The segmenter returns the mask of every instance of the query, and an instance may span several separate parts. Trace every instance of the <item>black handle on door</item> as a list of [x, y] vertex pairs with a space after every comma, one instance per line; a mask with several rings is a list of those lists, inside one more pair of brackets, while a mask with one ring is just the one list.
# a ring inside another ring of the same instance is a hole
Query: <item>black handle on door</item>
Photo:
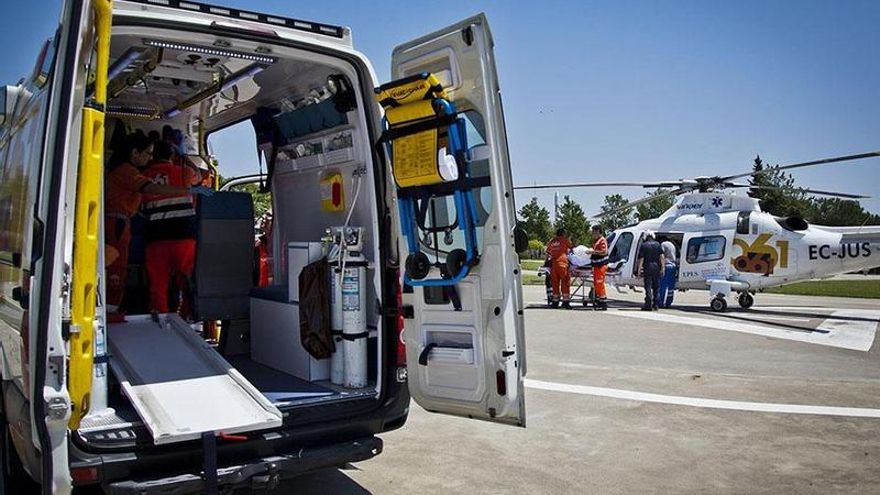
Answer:
[[431, 351], [436, 347], [438, 347], [438, 343], [430, 343], [423, 349], [419, 356], [418, 361], [419, 365], [427, 366], [428, 361], [428, 357]]

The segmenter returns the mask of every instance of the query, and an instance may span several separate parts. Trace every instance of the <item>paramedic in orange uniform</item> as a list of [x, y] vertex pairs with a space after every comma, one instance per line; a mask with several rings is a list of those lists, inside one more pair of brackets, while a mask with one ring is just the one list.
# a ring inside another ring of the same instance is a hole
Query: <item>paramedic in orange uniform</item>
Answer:
[[599, 310], [607, 310], [607, 298], [605, 280], [607, 269], [608, 246], [606, 238], [603, 234], [601, 226], [595, 225], [590, 229], [595, 240], [592, 249], [591, 257], [593, 277], [593, 289], [595, 298], [594, 305], [594, 309]]
[[565, 230], [560, 228], [556, 231], [556, 236], [548, 242], [546, 252], [551, 264], [551, 281], [553, 293], [553, 301], [550, 306], [554, 308], [559, 307], [560, 297], [562, 301], [562, 307], [566, 309], [570, 309], [570, 279], [568, 254], [571, 250], [572, 246], [571, 241], [567, 238]]
[[127, 135], [123, 144], [115, 150], [109, 161], [105, 187], [106, 192], [105, 215], [105, 242], [118, 256], [107, 265], [106, 282], [106, 297], [111, 319], [120, 320], [119, 308], [122, 303], [125, 289], [129, 249], [131, 238], [130, 219], [139, 211], [144, 193], [159, 194], [177, 194], [187, 192], [187, 188], [156, 184], [140, 172], [152, 158], [154, 147], [153, 142], [145, 135], [141, 133]]
[[168, 290], [173, 277], [187, 287], [192, 276], [195, 262], [196, 240], [195, 208], [192, 193], [211, 195], [214, 191], [199, 185], [201, 177], [195, 168], [173, 159], [175, 154], [170, 143], [162, 141], [155, 143], [154, 160], [142, 173], [154, 183], [178, 188], [176, 194], [144, 194], [142, 208], [147, 220], [145, 262], [149, 280], [150, 308], [153, 313], [169, 313]]

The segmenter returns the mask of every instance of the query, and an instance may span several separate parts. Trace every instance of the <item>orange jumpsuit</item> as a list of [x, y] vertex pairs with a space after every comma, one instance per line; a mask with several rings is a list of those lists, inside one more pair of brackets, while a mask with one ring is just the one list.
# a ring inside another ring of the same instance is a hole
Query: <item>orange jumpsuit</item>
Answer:
[[[193, 274], [195, 263], [196, 244], [195, 235], [195, 207], [191, 194], [184, 193], [175, 195], [144, 195], [143, 210], [148, 220], [146, 235], [147, 243], [145, 254], [145, 263], [149, 281], [150, 302], [151, 310], [160, 313], [169, 313], [168, 290], [173, 279], [179, 289], [186, 289]], [[201, 180], [189, 167], [169, 161], [159, 161], [152, 164], [144, 170], [144, 175], [155, 183], [183, 187], [188, 187]], [[188, 292], [180, 301], [181, 305], [179, 309], [185, 316], [188, 311]]]
[[570, 240], [566, 237], [562, 236], [556, 236], [547, 244], [547, 254], [551, 261], [551, 281], [554, 301], [559, 301], [561, 296], [563, 301], [568, 301], [570, 297], [570, 279], [568, 253], [572, 247]]
[[131, 239], [130, 219], [137, 213], [142, 201], [142, 189], [152, 182], [130, 163], [123, 163], [111, 170], [108, 174], [106, 180], [105, 229], [105, 244], [118, 254], [106, 267], [106, 302], [116, 310], [122, 302], [125, 290], [129, 250]]
[[[605, 282], [605, 278], [607, 270], [607, 263], [602, 263], [593, 266], [593, 286], [595, 297], [599, 300], [604, 300], [607, 298]], [[608, 247], [606, 238], [604, 236], [600, 236], [595, 242], [592, 248], [595, 253], [601, 253], [599, 254], [594, 254], [592, 258], [595, 260], [605, 258], [607, 257], [607, 251]]]

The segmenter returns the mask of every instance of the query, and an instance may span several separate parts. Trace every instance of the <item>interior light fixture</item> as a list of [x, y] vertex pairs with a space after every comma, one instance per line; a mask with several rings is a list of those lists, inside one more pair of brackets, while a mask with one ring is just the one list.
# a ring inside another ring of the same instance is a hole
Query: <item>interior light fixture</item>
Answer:
[[224, 57], [235, 58], [257, 62], [265, 64], [273, 64], [277, 62], [277, 58], [269, 56], [217, 48], [192, 45], [183, 43], [169, 42], [157, 40], [145, 39], [143, 43], [147, 46], [189, 52]]
[[155, 108], [140, 106], [108, 105], [105, 111], [106, 115], [117, 117], [126, 117], [148, 119], [153, 119], [158, 116], [158, 112]]

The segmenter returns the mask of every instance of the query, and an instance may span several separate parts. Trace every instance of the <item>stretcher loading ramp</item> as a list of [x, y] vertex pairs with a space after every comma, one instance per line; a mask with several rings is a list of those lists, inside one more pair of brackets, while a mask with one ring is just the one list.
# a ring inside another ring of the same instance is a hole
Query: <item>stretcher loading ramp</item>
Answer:
[[158, 323], [147, 316], [129, 316], [127, 322], [109, 325], [108, 340], [111, 353], [111, 368], [119, 380], [122, 390], [150, 431], [156, 445], [199, 439], [204, 432], [237, 433], [279, 427], [282, 423], [282, 413], [232, 366], [175, 314], [159, 315]]

